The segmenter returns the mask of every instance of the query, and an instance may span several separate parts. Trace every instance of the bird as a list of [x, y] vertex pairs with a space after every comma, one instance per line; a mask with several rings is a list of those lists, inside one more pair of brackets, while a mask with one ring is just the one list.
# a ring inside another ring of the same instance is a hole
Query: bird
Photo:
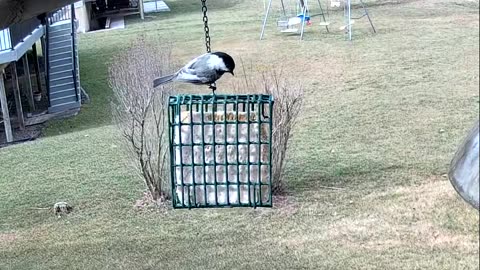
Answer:
[[223, 52], [210, 52], [201, 55], [192, 60], [179, 70], [173, 74], [154, 79], [153, 86], [155, 88], [161, 85], [175, 81], [194, 84], [197, 85], [210, 85], [210, 87], [214, 92], [216, 89], [215, 82], [222, 77], [226, 73], [230, 73], [234, 77], [235, 61], [231, 56]]

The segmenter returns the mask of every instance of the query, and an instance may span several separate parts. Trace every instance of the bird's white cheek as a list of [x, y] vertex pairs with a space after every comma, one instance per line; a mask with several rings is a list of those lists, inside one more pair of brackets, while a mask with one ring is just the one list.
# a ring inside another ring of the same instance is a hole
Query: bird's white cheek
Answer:
[[224, 61], [219, 57], [215, 55], [211, 57], [210, 57], [208, 61], [208, 65], [213, 69], [218, 70], [228, 71], [227, 67], [225, 65]]
[[228, 70], [224, 62], [223, 61], [223, 60], [218, 64], [217, 69], [225, 71], [229, 71]]

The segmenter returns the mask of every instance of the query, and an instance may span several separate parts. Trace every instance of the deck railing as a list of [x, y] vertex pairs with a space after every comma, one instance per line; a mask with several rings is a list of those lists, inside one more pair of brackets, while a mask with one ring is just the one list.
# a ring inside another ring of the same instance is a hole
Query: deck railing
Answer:
[[53, 24], [57, 22], [69, 20], [72, 18], [72, 13], [74, 12], [73, 5], [68, 5], [51, 12], [51, 13], [48, 14], [48, 20], [49, 24]]
[[18, 43], [23, 42], [25, 38], [31, 34], [34, 30], [40, 26], [41, 22], [35, 17], [30, 19], [29, 19], [22, 22], [13, 24], [8, 28], [0, 30], [0, 52], [5, 51], [12, 50]]

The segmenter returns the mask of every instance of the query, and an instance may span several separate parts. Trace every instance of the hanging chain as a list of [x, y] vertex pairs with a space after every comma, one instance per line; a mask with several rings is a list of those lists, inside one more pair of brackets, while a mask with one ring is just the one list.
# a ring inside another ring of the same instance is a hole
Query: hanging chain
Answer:
[[206, 4], [206, 0], [201, 0], [202, 2], [203, 20], [204, 24], [205, 36], [206, 49], [209, 54], [211, 52], [210, 41], [209, 28], [208, 23], [207, 8]]
[[[201, 0], [202, 4], [203, 17], [205, 36], [205, 42], [207, 53], [211, 53], [211, 47], [210, 43], [211, 39], [210, 40], [208, 21], [207, 10], [206, 1], [208, 0]], [[215, 82], [210, 85], [210, 88], [212, 91], [215, 96], [216, 84]]]
[[[206, 1], [208, 0], [201, 0], [202, 4], [203, 17], [205, 36], [205, 41], [207, 53], [210, 53], [211, 51], [211, 47], [210, 43], [211, 39], [210, 40], [208, 21], [207, 10]], [[210, 85], [210, 89], [212, 89], [213, 95], [215, 95], [216, 85], [216, 83], [215, 82]]]

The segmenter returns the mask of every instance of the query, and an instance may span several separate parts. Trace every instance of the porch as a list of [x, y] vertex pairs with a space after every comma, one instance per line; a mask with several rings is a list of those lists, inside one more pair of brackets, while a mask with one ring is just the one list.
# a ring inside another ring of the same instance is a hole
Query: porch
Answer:
[[2, 142], [11, 143], [15, 141], [27, 139], [31, 128], [52, 118], [74, 115], [79, 111], [81, 101], [75, 19], [73, 4], [54, 11], [42, 17], [30, 19], [21, 23], [12, 25], [8, 28], [0, 30], [0, 104], [1, 108], [0, 119], [0, 139], [0, 147]]

